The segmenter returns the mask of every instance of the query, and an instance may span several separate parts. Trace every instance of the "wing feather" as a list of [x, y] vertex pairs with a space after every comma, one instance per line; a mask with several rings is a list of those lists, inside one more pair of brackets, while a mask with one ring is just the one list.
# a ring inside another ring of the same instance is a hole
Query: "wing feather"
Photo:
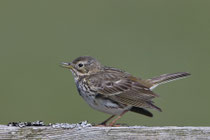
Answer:
[[114, 72], [109, 70], [109, 71], [104, 72], [96, 75], [90, 76], [88, 80], [87, 79], [89, 86], [93, 90], [99, 94], [100, 94], [122, 104], [129, 105], [137, 107], [154, 108], [155, 108], [151, 101], [153, 98], [159, 96], [153, 92], [141, 82], [141, 80], [134, 77], [129, 74], [120, 71], [116, 71], [116, 69]]

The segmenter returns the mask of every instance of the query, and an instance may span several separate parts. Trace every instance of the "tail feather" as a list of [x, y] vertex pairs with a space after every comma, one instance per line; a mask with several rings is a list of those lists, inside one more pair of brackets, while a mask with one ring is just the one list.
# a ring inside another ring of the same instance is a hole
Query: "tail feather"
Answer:
[[153, 114], [147, 110], [143, 108], [136, 107], [132, 107], [130, 110], [130, 111], [144, 115], [149, 117], [153, 117]]
[[185, 72], [178, 72], [176, 73], [168, 74], [164, 74], [157, 77], [156, 77], [146, 80], [149, 84], [150, 82], [151, 87], [150, 85], [150, 89], [154, 89], [156, 87], [161, 84], [168, 83], [168, 82], [176, 80], [187, 77], [188, 76], [192, 74]]

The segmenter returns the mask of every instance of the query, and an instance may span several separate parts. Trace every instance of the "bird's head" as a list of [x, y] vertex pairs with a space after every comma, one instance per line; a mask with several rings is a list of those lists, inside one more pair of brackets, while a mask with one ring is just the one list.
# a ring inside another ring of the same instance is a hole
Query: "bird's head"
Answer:
[[95, 59], [93, 57], [87, 56], [83, 56], [76, 58], [76, 59], [69, 63], [63, 62], [62, 61], [61, 66], [70, 70], [74, 75], [78, 77], [87, 75], [94, 74], [98, 72], [102, 69], [102, 65]]

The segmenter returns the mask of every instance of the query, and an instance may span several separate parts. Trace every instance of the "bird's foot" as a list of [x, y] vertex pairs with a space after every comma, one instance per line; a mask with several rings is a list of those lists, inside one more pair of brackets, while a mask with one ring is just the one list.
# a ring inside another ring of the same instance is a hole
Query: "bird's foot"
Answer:
[[118, 127], [129, 126], [126, 124], [99, 124], [95, 125], [92, 126], [96, 127]]

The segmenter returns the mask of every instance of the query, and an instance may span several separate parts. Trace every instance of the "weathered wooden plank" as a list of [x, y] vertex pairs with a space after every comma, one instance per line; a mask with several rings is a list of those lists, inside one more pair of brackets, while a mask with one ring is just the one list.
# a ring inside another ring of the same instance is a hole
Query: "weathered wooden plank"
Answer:
[[82, 139], [91, 140], [98, 139], [96, 140], [115, 139], [127, 140], [150, 139], [167, 139], [165, 140], [172, 139], [210, 139], [210, 127], [178, 127], [174, 126], [156, 127], [133, 126], [129, 127], [75, 127], [71, 129], [58, 128], [50, 126], [40, 126], [22, 127], [24, 128], [16, 127], [12, 126], [0, 125], [0, 139], [75, 139]]

